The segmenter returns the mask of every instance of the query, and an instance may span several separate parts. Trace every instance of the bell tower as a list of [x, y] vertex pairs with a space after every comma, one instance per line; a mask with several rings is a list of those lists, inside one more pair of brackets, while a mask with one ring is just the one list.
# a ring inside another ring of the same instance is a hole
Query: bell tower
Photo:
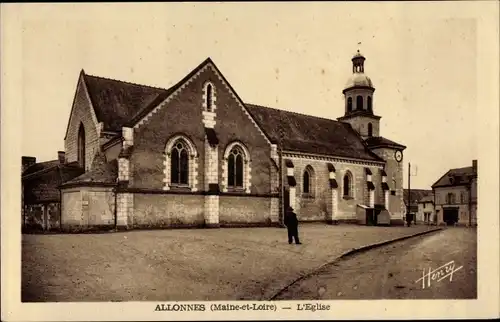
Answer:
[[349, 78], [343, 91], [345, 102], [345, 115], [337, 119], [340, 121], [348, 123], [365, 139], [369, 137], [376, 137], [380, 135], [380, 116], [373, 114], [373, 99], [375, 89], [371, 80], [365, 73], [364, 65], [366, 58], [358, 51], [352, 58], [352, 76]]

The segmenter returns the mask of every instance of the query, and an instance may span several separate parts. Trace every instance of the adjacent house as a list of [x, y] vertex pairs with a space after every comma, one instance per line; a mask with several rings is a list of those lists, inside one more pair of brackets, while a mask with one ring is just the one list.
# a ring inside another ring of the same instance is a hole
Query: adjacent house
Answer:
[[448, 170], [444, 175], [435, 182], [432, 186], [434, 192], [435, 200], [436, 223], [440, 225], [456, 225], [477, 226], [477, 160], [472, 160], [472, 166]]
[[410, 206], [409, 207], [410, 213], [414, 214], [417, 216], [413, 220], [417, 222], [421, 221], [418, 216], [419, 206], [419, 201], [423, 198], [428, 196], [432, 196], [433, 192], [431, 189], [404, 189], [404, 200], [405, 208], [403, 214], [405, 217], [408, 210], [408, 202], [410, 202]]
[[433, 224], [435, 223], [434, 200], [434, 196], [432, 195], [427, 195], [423, 197], [418, 201], [418, 210], [416, 214], [416, 220], [417, 224], [419, 222], [427, 224]]
[[364, 71], [365, 57], [358, 52], [352, 59], [352, 74], [342, 91], [345, 98], [344, 115], [336, 120], [311, 116], [248, 103], [242, 99], [209, 57], [172, 87], [165, 89], [89, 75], [82, 70], [79, 76], [65, 136], [65, 165], [77, 164], [84, 173], [61, 183], [61, 225], [63, 229], [83, 229], [109, 226], [127, 229], [145, 227], [205, 227], [275, 225], [282, 220], [282, 208], [292, 206], [301, 221], [349, 222], [357, 220], [356, 209], [360, 205], [370, 208], [384, 209], [391, 222], [401, 222], [404, 209], [403, 190], [402, 152], [405, 146], [380, 136], [380, 116], [375, 114], [374, 85]]

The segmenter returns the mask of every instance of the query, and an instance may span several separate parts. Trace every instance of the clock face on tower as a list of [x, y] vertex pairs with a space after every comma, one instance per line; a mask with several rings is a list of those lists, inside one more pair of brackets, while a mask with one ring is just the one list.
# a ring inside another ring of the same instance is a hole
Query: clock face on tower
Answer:
[[398, 150], [396, 150], [395, 153], [395, 159], [397, 162], [401, 162], [403, 158], [403, 154], [402, 151]]

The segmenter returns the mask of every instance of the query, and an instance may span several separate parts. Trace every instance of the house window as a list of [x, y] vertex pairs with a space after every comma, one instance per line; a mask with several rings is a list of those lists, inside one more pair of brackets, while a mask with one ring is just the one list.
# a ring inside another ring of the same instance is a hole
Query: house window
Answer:
[[370, 137], [372, 136], [373, 126], [372, 128], [372, 123], [368, 123], [368, 136]]
[[85, 148], [85, 132], [83, 124], [80, 124], [79, 130], [78, 133], [78, 156], [77, 154], [78, 162], [81, 167], [85, 169], [85, 157], [86, 153]]
[[185, 145], [182, 141], [176, 143], [171, 152], [171, 183], [174, 184], [184, 185], [188, 185], [189, 166], [188, 159], [188, 154], [187, 149]]
[[454, 204], [455, 202], [455, 197], [454, 193], [448, 193], [447, 196], [447, 204]]
[[371, 113], [372, 109], [372, 98], [373, 97], [369, 96], [367, 98], [367, 107], [368, 111], [370, 111]]
[[348, 198], [353, 197], [352, 194], [353, 187], [351, 186], [353, 185], [352, 174], [348, 171], [347, 171], [344, 176], [343, 179], [343, 194], [344, 198]]
[[228, 158], [228, 186], [234, 188], [243, 188], [243, 173], [244, 169], [243, 162], [244, 155], [241, 149], [236, 145], [230, 152]]
[[352, 103], [352, 97], [348, 97], [347, 104], [347, 108], [349, 112], [351, 112], [353, 108]]
[[168, 190], [172, 187], [176, 187], [184, 189], [188, 188], [192, 191], [196, 191], [197, 179], [197, 154], [195, 146], [188, 138], [182, 135], [176, 135], [167, 142], [165, 149], [165, 155], [166, 159], [164, 162], [165, 167], [164, 170], [164, 190]]
[[466, 203], [466, 196], [464, 192], [462, 192], [461, 195], [461, 203], [464, 204]]
[[303, 194], [307, 195], [308, 196], [313, 196], [314, 194], [314, 172], [313, 168], [309, 165], [305, 168], [303, 176]]
[[359, 110], [363, 110], [363, 97], [359, 95], [356, 98], [357, 102], [356, 103], [356, 109]]

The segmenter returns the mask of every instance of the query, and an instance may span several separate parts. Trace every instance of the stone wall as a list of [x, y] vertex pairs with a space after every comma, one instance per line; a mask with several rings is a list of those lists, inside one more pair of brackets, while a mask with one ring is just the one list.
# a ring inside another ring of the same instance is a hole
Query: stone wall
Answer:
[[134, 203], [134, 210], [132, 228], [151, 228], [174, 227], [204, 226], [204, 195], [184, 194], [153, 194], [133, 193]]
[[100, 139], [99, 126], [88, 97], [83, 80], [80, 78], [78, 82], [73, 105], [66, 136], [65, 139], [65, 154], [67, 163], [68, 162], [78, 161], [78, 135], [80, 124], [83, 124], [85, 132], [85, 153], [86, 151], [85, 162], [86, 170], [90, 169], [93, 160], [95, 155], [100, 149]]
[[229, 196], [221, 195], [219, 198], [219, 222], [222, 226], [229, 225], [227, 226], [236, 225], [271, 225], [272, 222], [270, 213], [271, 209], [271, 197], [259, 197], [237, 196]]
[[104, 187], [78, 187], [80, 188], [62, 189], [62, 201], [61, 205], [62, 213], [62, 228], [65, 230], [82, 230], [91, 229], [97, 227], [114, 227], [115, 215], [115, 195], [112, 188]]

